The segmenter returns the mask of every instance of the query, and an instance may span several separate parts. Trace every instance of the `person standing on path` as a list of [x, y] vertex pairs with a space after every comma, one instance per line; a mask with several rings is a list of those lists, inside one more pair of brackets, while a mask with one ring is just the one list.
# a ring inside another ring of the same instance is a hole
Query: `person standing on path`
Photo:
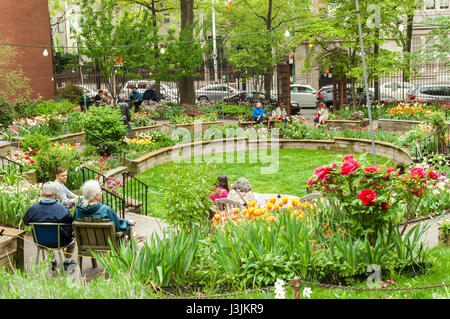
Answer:
[[130, 132], [132, 131], [130, 122], [131, 120], [131, 114], [130, 112], [131, 106], [130, 104], [125, 102], [123, 98], [124, 97], [120, 97], [119, 96], [117, 105], [119, 106], [121, 113], [122, 119], [123, 117], [124, 124], [127, 128], [128, 132]]

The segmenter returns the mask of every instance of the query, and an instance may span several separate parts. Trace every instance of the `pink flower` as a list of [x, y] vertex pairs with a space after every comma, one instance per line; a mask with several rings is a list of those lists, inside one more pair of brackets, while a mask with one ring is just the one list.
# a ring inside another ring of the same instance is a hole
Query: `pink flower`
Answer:
[[433, 171], [430, 171], [428, 175], [429, 175], [430, 178], [434, 179], [438, 179], [440, 176], [441, 175]]
[[374, 200], [375, 200], [378, 198], [376, 193], [373, 190], [367, 189], [360, 192], [359, 191], [358, 197], [362, 202], [363, 205], [373, 205], [375, 204]]
[[307, 181], [307, 185], [312, 185], [317, 184], [317, 182], [311, 178]]
[[350, 154], [346, 154], [348, 155], [345, 155], [342, 161], [344, 162], [350, 159], [354, 160], [352, 159], [354, 159], [354, 155]]
[[330, 171], [330, 168], [325, 167], [321, 166], [323, 167], [316, 168], [315, 173], [316, 176], [318, 176], [319, 181], [323, 181], [327, 178]]
[[340, 172], [342, 175], [346, 175], [347, 176], [352, 174], [355, 172], [356, 168], [360, 167], [360, 163], [350, 158], [342, 165]]
[[421, 168], [412, 168], [410, 172], [410, 177], [413, 179], [421, 179], [426, 178], [426, 174], [424, 170]]
[[367, 172], [373, 173], [378, 171], [379, 169], [379, 168], [373, 165], [370, 165], [368, 166], [364, 169]]

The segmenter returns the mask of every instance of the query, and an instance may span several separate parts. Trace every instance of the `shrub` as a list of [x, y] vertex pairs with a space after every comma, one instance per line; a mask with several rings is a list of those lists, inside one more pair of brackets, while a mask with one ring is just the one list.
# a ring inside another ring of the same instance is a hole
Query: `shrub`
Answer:
[[36, 114], [36, 110], [35, 112], [36, 106], [42, 101], [38, 100], [24, 100], [20, 101], [17, 101], [14, 105], [15, 119], [19, 118], [26, 117], [30, 118], [35, 116]]
[[126, 136], [127, 132], [125, 125], [123, 124], [123, 120], [119, 109], [116, 109], [110, 106], [103, 106], [99, 107], [91, 107], [86, 115], [85, 126], [87, 129], [85, 137], [88, 143], [96, 147], [97, 153], [101, 155], [106, 154], [120, 153], [119, 149], [121, 149], [125, 146], [124, 137]]
[[0, 127], [6, 127], [13, 123], [14, 117], [14, 113], [12, 105], [7, 99], [1, 96], [0, 97], [0, 111], [1, 109], [0, 116]]
[[83, 132], [84, 130], [84, 126], [86, 115], [85, 113], [78, 111], [73, 111], [68, 113], [67, 118], [67, 124], [68, 130], [72, 133]]
[[48, 148], [52, 142], [51, 141], [50, 137], [46, 135], [37, 134], [34, 134], [30, 135], [26, 135], [21, 143], [22, 149], [23, 151], [27, 151], [30, 149], [35, 151], [39, 151], [39, 150]]
[[76, 149], [77, 144], [52, 144], [51, 146], [45, 149], [45, 151], [41, 150], [35, 157], [35, 166], [37, 170], [37, 178], [39, 182], [53, 181], [55, 178], [58, 166], [61, 166], [67, 169], [68, 171], [73, 170], [79, 166], [81, 157], [80, 153]]
[[62, 98], [67, 100], [74, 104], [77, 104], [82, 96], [83, 92], [82, 88], [77, 85], [73, 84], [69, 82], [70, 83], [67, 83], [65, 87], [60, 89], [55, 93]]
[[35, 111], [36, 115], [62, 114], [66, 114], [67, 113], [74, 108], [75, 108], [76, 105], [67, 100], [65, 100], [57, 102], [53, 100], [48, 100], [42, 102], [37, 105], [36, 104]]
[[203, 224], [207, 219], [209, 215], [209, 210], [213, 208], [213, 203], [208, 196], [214, 184], [217, 177], [214, 172], [214, 168], [209, 166], [197, 165], [189, 165], [188, 169], [182, 164], [170, 163], [168, 167], [167, 183], [163, 185], [161, 191], [165, 197], [164, 206], [168, 212], [166, 220], [169, 224], [176, 228], [183, 230], [190, 231], [193, 224]]

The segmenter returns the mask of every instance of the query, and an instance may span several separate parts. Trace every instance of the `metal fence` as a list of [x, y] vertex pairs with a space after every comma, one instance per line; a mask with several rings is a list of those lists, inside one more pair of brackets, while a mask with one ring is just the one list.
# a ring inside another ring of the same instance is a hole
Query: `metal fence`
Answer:
[[0, 156], [1, 168], [3, 170], [8, 172], [8, 174], [11, 174], [11, 172], [16, 172], [23, 173], [23, 165], [7, 158], [8, 157]]
[[123, 183], [122, 195], [125, 200], [126, 207], [133, 208], [137, 212], [148, 216], [148, 185], [134, 177], [130, 175], [130, 173], [126, 171], [122, 173]]

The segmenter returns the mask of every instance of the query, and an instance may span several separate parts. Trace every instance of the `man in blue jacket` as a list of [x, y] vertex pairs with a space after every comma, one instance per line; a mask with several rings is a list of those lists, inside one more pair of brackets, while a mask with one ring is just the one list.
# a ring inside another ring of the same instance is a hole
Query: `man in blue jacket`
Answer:
[[[40, 202], [29, 207], [23, 218], [24, 225], [28, 225], [33, 222], [42, 223], [63, 223], [72, 224], [74, 219], [68, 209], [64, 205], [57, 203], [58, 193], [58, 188], [55, 182], [48, 182], [43, 185], [41, 192], [41, 198]], [[73, 241], [72, 230], [72, 226], [70, 225], [60, 227], [60, 236], [61, 246], [69, 245], [72, 241], [72, 244], [66, 248], [65, 256], [72, 254], [75, 247], [75, 241]], [[77, 264], [73, 259], [66, 259], [64, 262], [64, 269], [67, 270], [69, 266]], [[56, 269], [56, 261], [55, 258], [52, 262], [52, 269]]]
[[257, 104], [256, 102], [256, 106], [253, 110], [253, 114], [252, 114], [256, 122], [259, 124], [263, 122], [263, 118], [264, 112], [262, 106], [260, 102], [258, 102]]

